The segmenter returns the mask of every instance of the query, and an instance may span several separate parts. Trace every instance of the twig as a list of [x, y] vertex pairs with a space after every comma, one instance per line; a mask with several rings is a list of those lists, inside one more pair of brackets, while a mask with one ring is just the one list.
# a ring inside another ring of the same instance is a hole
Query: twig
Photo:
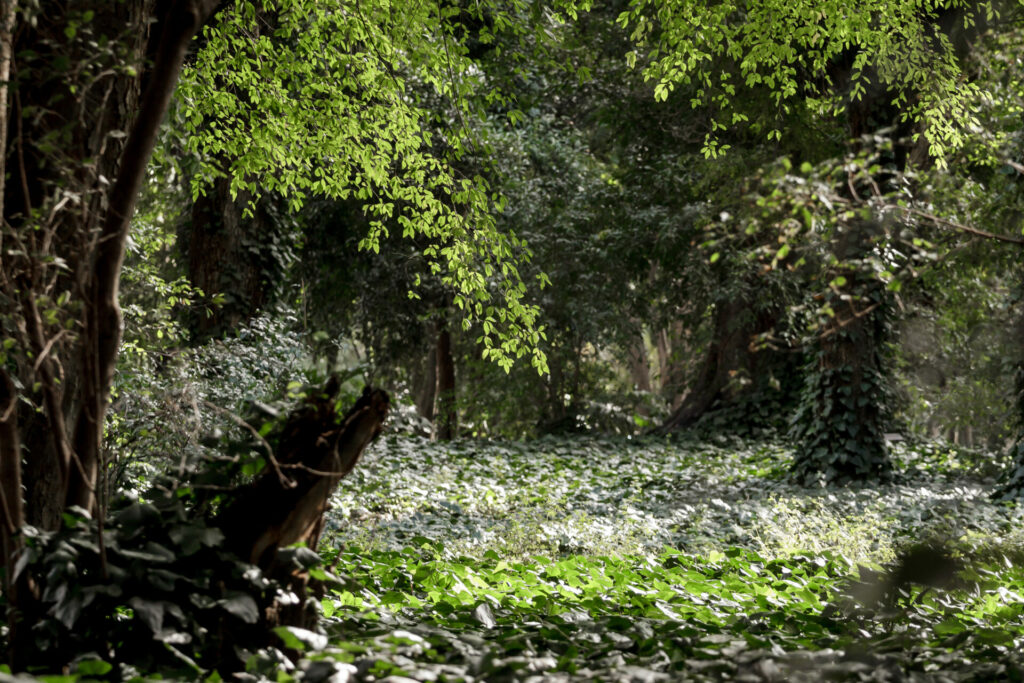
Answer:
[[273, 453], [273, 449], [263, 436], [250, 424], [233, 412], [206, 400], [203, 400], [203, 404], [207, 407], [216, 411], [224, 415], [237, 425], [250, 432], [262, 445], [266, 452], [269, 463], [277, 475], [282, 486], [287, 489], [294, 488], [297, 486], [297, 482], [285, 476], [282, 470], [282, 466], [278, 461]]
[[288, 469], [298, 469], [317, 476], [326, 477], [338, 477], [342, 476], [340, 472], [334, 472], [318, 470], [312, 468], [302, 463], [282, 463], [280, 467]]
[[851, 300], [850, 307], [852, 311], [852, 315], [846, 319], [834, 318], [836, 322], [835, 326], [828, 329], [819, 336], [819, 339], [824, 339], [830, 336], [856, 320], [870, 314], [873, 310], [879, 306], [878, 302], [873, 303], [860, 312], [856, 311]]
[[33, 366], [33, 371], [37, 373], [41, 364], [49, 354], [56, 342], [66, 334], [67, 330], [62, 329], [61, 331], [49, 339], [39, 354]]
[[1024, 245], [1024, 239], [1001, 235], [989, 232], [931, 214], [921, 210], [908, 207], [896, 207], [905, 212], [923, 218], [930, 220], [938, 224], [957, 229], [977, 236], [1020, 245]]

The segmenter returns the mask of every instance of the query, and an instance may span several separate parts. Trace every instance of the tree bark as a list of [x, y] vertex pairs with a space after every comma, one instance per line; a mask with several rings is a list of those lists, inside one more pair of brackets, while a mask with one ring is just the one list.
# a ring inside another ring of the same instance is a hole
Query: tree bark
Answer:
[[243, 190], [233, 199], [229, 193], [230, 179], [221, 178], [193, 203], [187, 240], [188, 274], [190, 283], [201, 289], [208, 298], [218, 295], [224, 300], [221, 305], [209, 305], [207, 311], [195, 321], [195, 331], [200, 340], [236, 329], [266, 306], [271, 288], [267, 275], [274, 266], [271, 250], [259, 244], [260, 236], [266, 234], [269, 221], [261, 201], [251, 207], [253, 215], [248, 217], [243, 214], [252, 202], [251, 194]]
[[190, 41], [214, 10], [213, 0], [183, 0], [175, 3], [158, 24], [161, 31], [152, 71], [124, 149], [96, 246], [87, 283], [83, 342], [81, 349], [83, 376], [83, 401], [76, 420], [74, 444], [79, 466], [72, 469], [66, 502], [94, 512], [103, 427], [122, 334], [122, 316], [118, 298], [120, 278], [131, 219], [149, 160], [154, 150], [159, 130], [177, 83]]
[[[21, 530], [24, 524], [22, 501], [21, 447], [17, 424], [17, 394], [16, 389], [8, 373], [0, 366], [0, 563], [0, 567], [13, 567], [22, 543]], [[15, 582], [11, 571], [6, 571], [3, 589], [10, 603], [17, 604]]]
[[330, 496], [340, 479], [350, 472], [367, 446], [378, 436], [388, 413], [389, 401], [387, 394], [380, 390], [364, 389], [363, 395], [339, 423], [335, 405], [338, 384], [332, 380], [322, 393], [310, 397], [302, 408], [289, 416], [276, 449], [276, 462], [271, 462], [254, 482], [237, 493], [217, 521], [232, 549], [243, 558], [266, 569], [271, 569], [278, 548], [301, 542], [313, 550], [317, 546]]
[[457, 428], [457, 410], [455, 393], [456, 389], [455, 367], [451, 343], [451, 336], [446, 322], [441, 321], [437, 329], [436, 364], [437, 377], [435, 434], [437, 439], [446, 441], [453, 439]]
[[[4, 368], [7, 355], [0, 349], [0, 418], [0, 567], [12, 567], [21, 546], [20, 530], [24, 524], [22, 500], [21, 444], [18, 430], [17, 391], [9, 374]], [[9, 118], [8, 103], [10, 68], [13, 51], [13, 31], [17, 5], [16, 0], [4, 0], [0, 9], [0, 217], [4, 217], [4, 197], [7, 172], [7, 137]], [[15, 586], [11, 572], [5, 572], [4, 592], [10, 596], [14, 596]], [[3, 231], [0, 229], [0, 260], [3, 254]]]
[[[7, 171], [6, 161], [7, 153], [7, 139], [9, 123], [9, 102], [8, 104], [10, 70], [13, 53], [13, 33], [15, 18], [17, 11], [17, 0], [4, 0], [0, 9], [0, 217], [5, 216], [4, 209], [4, 196]], [[3, 254], [3, 234], [0, 230], [0, 254]]]

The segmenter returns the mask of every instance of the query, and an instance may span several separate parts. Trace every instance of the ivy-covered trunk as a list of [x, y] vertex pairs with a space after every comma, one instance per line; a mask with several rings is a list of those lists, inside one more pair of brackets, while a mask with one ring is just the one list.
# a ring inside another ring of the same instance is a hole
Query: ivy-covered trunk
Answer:
[[824, 303], [830, 315], [817, 340], [818, 348], [808, 368], [799, 409], [794, 417], [792, 432], [797, 448], [792, 471], [808, 485], [820, 481], [834, 484], [885, 479], [890, 476], [892, 468], [884, 438], [888, 392], [884, 373], [884, 355], [889, 329], [889, 296], [884, 286], [862, 261], [870, 250], [876, 230], [869, 222], [846, 227], [838, 237], [835, 252], [839, 263], [829, 275], [831, 284]]

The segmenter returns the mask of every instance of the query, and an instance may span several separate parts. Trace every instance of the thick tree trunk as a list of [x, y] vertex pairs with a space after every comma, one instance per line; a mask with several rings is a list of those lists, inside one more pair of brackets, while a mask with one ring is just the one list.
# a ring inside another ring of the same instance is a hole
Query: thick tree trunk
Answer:
[[[21, 546], [20, 529], [24, 525], [22, 499], [21, 444], [18, 430], [17, 391], [10, 376], [4, 367], [6, 363], [5, 357], [0, 360], [0, 567], [10, 567]], [[13, 31], [17, 5], [16, 0], [5, 0], [0, 7], [0, 217], [4, 217], [4, 197], [6, 176], [7, 136], [9, 120], [9, 109], [8, 105], [10, 65], [13, 54]], [[7, 595], [14, 594], [14, 583], [8, 571], [2, 588]], [[3, 233], [0, 229], [0, 262], [4, 254]]]
[[[0, 366], [0, 554], [1, 567], [12, 567], [21, 545], [20, 530], [24, 524], [21, 485], [21, 447], [17, 424], [17, 396], [16, 389], [8, 373]], [[11, 572], [5, 572], [5, 582], [2, 588], [8, 596], [14, 596], [15, 585]]]
[[456, 384], [454, 359], [452, 353], [451, 336], [446, 322], [440, 322], [437, 329], [436, 360], [436, 368], [437, 376], [435, 433], [437, 440], [451, 440], [455, 436], [457, 426]]
[[892, 466], [884, 438], [886, 386], [882, 357], [886, 334], [886, 291], [872, 272], [861, 272], [859, 260], [869, 253], [876, 226], [866, 223], [850, 226], [838, 237], [835, 253], [840, 265], [829, 275], [832, 280], [842, 275], [846, 280], [844, 288], [828, 293], [829, 303], [835, 312], [821, 336], [815, 366], [808, 374], [793, 432], [799, 446], [794, 458], [793, 471], [808, 482], [822, 478], [830, 483], [886, 479], [891, 474]]
[[[139, 0], [120, 2], [82, 0], [78, 2], [44, 2], [23, 11], [32, 17], [15, 27], [10, 89], [4, 119], [10, 123], [3, 155], [3, 223], [0, 227], [3, 267], [0, 271], [1, 326], [18, 344], [6, 350], [6, 373], [16, 367], [16, 377], [3, 377], [0, 401], [0, 469], [3, 493], [4, 563], [9, 571], [23, 523], [54, 529], [67, 506], [78, 505], [88, 512], [98, 511], [96, 496], [103, 426], [121, 335], [118, 289], [130, 220], [161, 123], [174, 90], [190, 40], [213, 10], [215, 0]], [[12, 386], [18, 401], [27, 401], [39, 409], [11, 409]], [[32, 614], [26, 605], [12, 602], [8, 601], [11, 613]], [[113, 48], [99, 51], [95, 45], [105, 42]]]

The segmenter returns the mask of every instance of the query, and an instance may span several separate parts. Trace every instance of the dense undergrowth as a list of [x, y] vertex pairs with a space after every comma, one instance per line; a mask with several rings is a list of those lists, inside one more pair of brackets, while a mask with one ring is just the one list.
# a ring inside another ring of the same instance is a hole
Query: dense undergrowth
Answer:
[[[928, 445], [895, 445], [896, 480], [886, 486], [811, 490], [787, 482], [791, 451], [781, 443], [730, 438], [656, 440], [549, 438], [524, 443], [468, 441], [440, 444], [408, 437], [389, 437], [376, 444], [338, 491], [323, 552], [328, 571], [321, 633], [279, 628], [282, 649], [264, 649], [248, 657], [252, 679], [325, 681], [678, 680], [1021, 680], [1024, 672], [1024, 510], [990, 502], [1000, 464], [980, 454]], [[87, 681], [113, 674], [87, 661], [83, 669], [49, 681]]]
[[[809, 490], [786, 482], [787, 447], [772, 443], [750, 444], [724, 437], [712, 442], [544, 439], [526, 444], [466, 442], [446, 446], [398, 438], [379, 444], [342, 492], [334, 518], [335, 567], [344, 584], [324, 600], [329, 658], [347, 663], [356, 678], [404, 676], [420, 680], [665, 680], [966, 680], [1019, 679], [1024, 671], [1024, 568], [1024, 516], [1019, 509], [992, 504], [989, 497], [999, 465], [984, 456], [926, 445], [896, 447], [899, 476], [884, 487]], [[915, 567], [911, 561], [920, 547], [932, 548], [940, 569]]]

